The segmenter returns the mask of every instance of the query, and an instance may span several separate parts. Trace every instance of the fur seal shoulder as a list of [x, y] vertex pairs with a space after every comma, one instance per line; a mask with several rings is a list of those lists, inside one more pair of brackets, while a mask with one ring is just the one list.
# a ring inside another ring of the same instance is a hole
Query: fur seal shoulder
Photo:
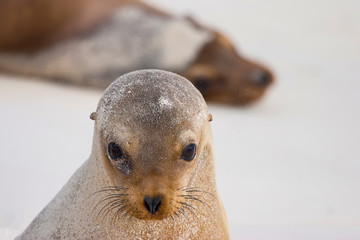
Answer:
[[56, 196], [17, 239], [229, 239], [225, 212], [216, 188], [212, 140], [209, 121], [213, 120], [207, 111], [206, 104], [200, 92], [186, 79], [176, 74], [158, 70], [141, 70], [121, 76], [107, 88], [99, 102], [97, 109], [91, 116], [95, 121], [92, 151], [88, 160], [80, 167]]

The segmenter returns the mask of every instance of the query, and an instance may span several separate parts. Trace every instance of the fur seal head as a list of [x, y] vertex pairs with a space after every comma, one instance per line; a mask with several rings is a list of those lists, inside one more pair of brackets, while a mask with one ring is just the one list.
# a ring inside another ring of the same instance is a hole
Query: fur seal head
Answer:
[[97, 161], [101, 161], [109, 181], [109, 186], [117, 186], [109, 189], [112, 191], [118, 189], [116, 200], [120, 208], [127, 214], [139, 219], [159, 220], [174, 215], [187, 200], [186, 192], [193, 179], [196, 168], [205, 152], [206, 147], [209, 143], [209, 121], [211, 117], [207, 112], [206, 104], [200, 92], [187, 80], [179, 75], [164, 71], [156, 70], [142, 70], [123, 75], [110, 85], [104, 93], [99, 103], [96, 114], [92, 114], [92, 118], [96, 119], [95, 130], [98, 136], [99, 148], [95, 153]]
[[196, 88], [198, 88], [207, 102], [216, 102], [234, 105], [247, 105], [254, 102], [262, 97], [268, 88], [274, 81], [273, 73], [269, 69], [262, 65], [241, 56], [230, 41], [218, 32], [213, 31], [214, 38], [204, 46], [199, 52], [195, 61], [181, 74], [193, 83]]
[[274, 76], [271, 70], [261, 64], [244, 57], [239, 53], [229, 39], [219, 32], [210, 28], [204, 26], [188, 15], [185, 20], [193, 24], [194, 27], [202, 31], [206, 31], [212, 35], [211, 40], [205, 43], [199, 51], [195, 60], [180, 74], [192, 82], [196, 88], [200, 91], [207, 102], [216, 102], [234, 105], [246, 105], [255, 101], [261, 98], [269, 87], [274, 81]]

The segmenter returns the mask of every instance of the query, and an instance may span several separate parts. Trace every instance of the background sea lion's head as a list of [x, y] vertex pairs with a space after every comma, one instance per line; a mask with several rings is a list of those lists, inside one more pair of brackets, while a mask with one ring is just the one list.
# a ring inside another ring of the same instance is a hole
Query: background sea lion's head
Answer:
[[212, 39], [201, 48], [196, 58], [185, 70], [182, 75], [189, 79], [202, 94], [207, 102], [214, 102], [235, 105], [246, 105], [254, 102], [262, 97], [270, 85], [273, 83], [274, 79], [272, 72], [264, 66], [247, 58], [240, 55], [232, 43], [224, 36], [218, 32], [207, 28], [201, 25], [190, 17], [186, 18], [197, 28], [208, 31], [212, 33]]
[[203, 191], [197, 186], [189, 186], [198, 164], [208, 152], [208, 146], [210, 141], [208, 117], [206, 103], [198, 90], [187, 80], [180, 76], [169, 72], [157, 70], [141, 70], [124, 75], [116, 80], [105, 92], [99, 103], [96, 114], [96, 128], [100, 137], [101, 146], [96, 161], [102, 161], [111, 184], [104, 189], [105, 197], [103, 203], [118, 209], [120, 215], [130, 215], [140, 219], [160, 219], [178, 214], [178, 210], [184, 208], [183, 203], [189, 205], [196, 200], [187, 198], [196, 190]]

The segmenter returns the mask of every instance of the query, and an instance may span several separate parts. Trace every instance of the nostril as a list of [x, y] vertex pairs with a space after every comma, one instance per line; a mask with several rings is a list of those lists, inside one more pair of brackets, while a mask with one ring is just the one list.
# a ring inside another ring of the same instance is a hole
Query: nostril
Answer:
[[149, 212], [153, 214], [152, 211], [153, 213], [152, 204], [152, 198], [148, 196], [145, 196], [144, 201], [144, 205]]
[[161, 197], [159, 196], [154, 197], [156, 198], [152, 198], [149, 196], [145, 196], [144, 200], [144, 204], [146, 208], [150, 213], [154, 215], [158, 210], [161, 204]]
[[153, 200], [153, 207], [155, 210], [155, 212], [157, 212], [161, 204], [161, 198], [160, 196], [156, 196]]
[[261, 71], [258, 71], [254, 72], [252, 79], [253, 83], [259, 86], [266, 86], [271, 83], [272, 79], [271, 75], [268, 72], [260, 70]]

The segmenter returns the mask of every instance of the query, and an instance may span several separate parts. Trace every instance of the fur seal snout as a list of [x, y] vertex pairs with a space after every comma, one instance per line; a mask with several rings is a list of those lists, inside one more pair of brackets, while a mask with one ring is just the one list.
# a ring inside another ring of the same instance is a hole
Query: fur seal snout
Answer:
[[207, 111], [206, 104], [200, 92], [185, 78], [169, 72], [157, 70], [143, 70], [124, 75], [111, 84], [100, 99], [96, 112], [90, 115], [95, 122], [92, 152], [90, 157], [42, 212], [37, 217], [19, 238], [24, 239], [206, 239], [228, 239], [227, 223], [224, 210], [216, 189], [211, 135], [209, 122], [211, 118]]

